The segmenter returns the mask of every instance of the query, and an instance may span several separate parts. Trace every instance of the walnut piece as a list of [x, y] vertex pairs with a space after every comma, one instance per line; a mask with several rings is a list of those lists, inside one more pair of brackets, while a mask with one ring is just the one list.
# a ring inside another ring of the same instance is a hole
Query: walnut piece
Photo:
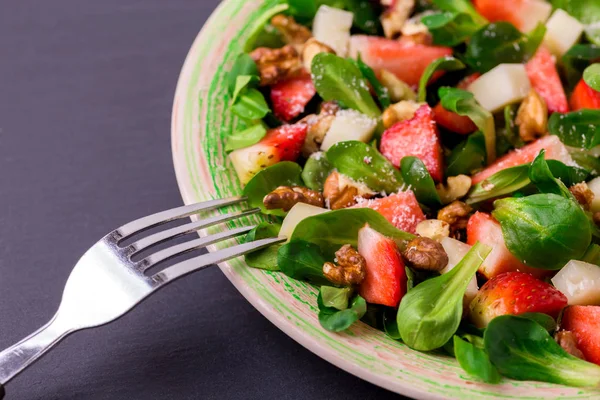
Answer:
[[304, 203], [320, 207], [324, 207], [324, 200], [322, 194], [316, 191], [303, 187], [296, 186], [290, 187], [284, 186], [280, 186], [263, 198], [263, 203], [266, 208], [270, 210], [277, 209], [281, 209], [287, 212], [297, 203]]
[[330, 209], [335, 210], [349, 207], [357, 203], [357, 197], [368, 198], [372, 197], [375, 193], [370, 190], [366, 185], [356, 182], [349, 178], [335, 171], [333, 171], [325, 181], [324, 186], [323, 194], [325, 198], [325, 203]]
[[585, 210], [589, 210], [593, 200], [594, 200], [594, 193], [590, 190], [588, 186], [585, 182], [581, 182], [570, 187], [569, 190], [577, 200], [579, 204], [581, 204]]
[[397, 0], [392, 2], [390, 7], [385, 11], [381, 17], [381, 21], [386, 38], [396, 38], [400, 33], [406, 21], [407, 21], [415, 6], [415, 0]]
[[302, 149], [303, 156], [308, 158], [313, 153], [318, 152], [325, 136], [334, 120], [337, 112], [340, 109], [336, 102], [323, 102], [319, 115], [312, 114], [304, 118], [299, 122], [305, 122], [308, 126], [307, 134]]
[[328, 53], [335, 54], [335, 52], [332, 48], [325, 44], [319, 41], [314, 38], [310, 38], [303, 46], [302, 54], [302, 58], [303, 64], [305, 69], [310, 72], [313, 58], [320, 53]]
[[458, 230], [465, 229], [468, 221], [469, 214], [472, 210], [471, 206], [463, 202], [456, 200], [438, 211], [437, 219], [441, 220], [448, 223], [450, 227], [451, 232], [454, 232]]
[[413, 89], [407, 84], [401, 80], [395, 75], [391, 72], [384, 69], [380, 71], [379, 79], [381, 83], [388, 91], [390, 98], [391, 102], [399, 102], [403, 100], [407, 100], [416, 101], [417, 95]]
[[261, 80], [260, 85], [265, 86], [274, 84], [281, 80], [289, 79], [298, 75], [302, 72], [303, 68], [299, 55], [295, 48], [291, 45], [287, 45], [279, 49], [275, 49], [263, 47], [258, 48], [252, 51], [250, 55], [257, 65]]
[[443, 204], [447, 204], [452, 202], [466, 195], [471, 187], [472, 181], [470, 177], [466, 175], [457, 175], [459, 176], [449, 177], [445, 186], [440, 182], [436, 187], [439, 196]]
[[366, 261], [362, 255], [350, 245], [346, 244], [339, 249], [335, 254], [336, 258], [335, 260], [337, 264], [329, 262], [326, 262], [323, 266], [323, 273], [326, 279], [327, 279], [334, 284], [342, 286], [357, 285], [361, 283], [364, 280], [366, 272]]
[[583, 353], [579, 350], [577, 346], [577, 342], [574, 334], [570, 331], [564, 331], [564, 330], [556, 333], [555, 337], [555, 341], [569, 354], [580, 359], [585, 360]]
[[448, 256], [443, 247], [440, 243], [432, 239], [425, 237], [417, 237], [408, 243], [406, 249], [402, 252], [402, 256], [414, 269], [439, 272], [445, 268], [448, 263]]
[[515, 122], [519, 127], [519, 135], [524, 142], [530, 142], [536, 140], [538, 137], [546, 135], [547, 131], [548, 117], [548, 112], [546, 103], [542, 97], [532, 88], [519, 107]]
[[413, 101], [400, 101], [400, 102], [393, 104], [384, 111], [382, 115], [382, 121], [385, 129], [390, 127], [397, 123], [413, 118], [416, 111], [423, 103], [417, 103]]
[[449, 237], [450, 233], [450, 226], [447, 222], [435, 219], [428, 219], [419, 223], [416, 227], [415, 232], [420, 236], [428, 238], [440, 242], [444, 237]]
[[285, 42], [294, 46], [298, 52], [301, 52], [304, 45], [312, 36], [311, 30], [302, 25], [297, 23], [293, 17], [281, 14], [278, 14], [271, 19], [271, 25], [277, 29], [281, 33], [284, 38]]
[[426, 16], [435, 14], [434, 11], [429, 10], [414, 15], [406, 21], [401, 30], [402, 36], [410, 36], [418, 34], [428, 34], [431, 38], [431, 36], [427, 27], [422, 21], [422, 18]]

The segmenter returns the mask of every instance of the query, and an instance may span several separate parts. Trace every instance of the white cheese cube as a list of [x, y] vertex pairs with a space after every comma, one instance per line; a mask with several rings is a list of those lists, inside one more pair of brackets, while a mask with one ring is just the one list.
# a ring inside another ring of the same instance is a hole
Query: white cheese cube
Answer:
[[350, 30], [352, 26], [354, 15], [352, 12], [345, 11], [340, 9], [322, 5], [319, 8], [313, 22], [313, 35], [316, 40], [327, 45], [333, 49], [339, 57], [346, 57], [348, 53], [348, 47], [350, 36]]
[[309, 217], [323, 213], [328, 211], [327, 209], [303, 203], [298, 203], [292, 207], [284, 219], [282, 226], [278, 235], [287, 237], [289, 240], [294, 230], [299, 223], [303, 220]]
[[577, 20], [562, 9], [557, 9], [552, 15], [546, 24], [547, 30], [544, 39], [544, 44], [555, 56], [560, 57], [565, 54], [568, 50], [570, 48], [579, 41], [584, 29], [584, 25]]
[[586, 262], [575, 260], [570, 260], [551, 280], [555, 287], [567, 297], [569, 305], [596, 305], [600, 304], [600, 267]]
[[520, 10], [521, 18], [522, 18], [521, 29], [525, 32], [531, 31], [540, 23], [546, 22], [552, 11], [552, 5], [544, 0], [531, 0], [522, 3], [523, 5]]
[[376, 120], [354, 110], [342, 110], [337, 113], [321, 144], [321, 150], [325, 151], [338, 142], [354, 140], [360, 141], [365, 143], [371, 140], [375, 131], [377, 124]]
[[507, 105], [520, 101], [528, 94], [531, 88], [530, 82], [524, 64], [500, 64], [477, 79], [467, 89], [474, 94], [475, 98], [482, 107], [492, 112], [499, 111]]

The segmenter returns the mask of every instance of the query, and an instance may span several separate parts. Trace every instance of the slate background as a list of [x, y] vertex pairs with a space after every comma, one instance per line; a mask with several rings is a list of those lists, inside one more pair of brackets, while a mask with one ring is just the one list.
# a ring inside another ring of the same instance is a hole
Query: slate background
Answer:
[[[169, 132], [171, 104], [178, 74], [189, 46], [218, 0], [1, 0], [0, 5], [0, 347], [4, 349], [48, 321], [58, 305], [64, 283], [80, 254], [107, 232], [132, 219], [181, 204], [172, 167]], [[216, 267], [180, 281], [158, 293], [130, 314], [108, 326], [74, 334], [7, 386], [8, 399], [20, 400], [85, 399], [300, 399], [399, 398], [327, 364], [282, 333], [250, 306]]]

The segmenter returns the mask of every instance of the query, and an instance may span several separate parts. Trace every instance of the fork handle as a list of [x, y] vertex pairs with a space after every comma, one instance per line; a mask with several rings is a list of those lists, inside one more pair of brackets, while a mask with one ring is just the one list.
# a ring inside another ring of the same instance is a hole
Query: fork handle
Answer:
[[38, 359], [63, 338], [69, 331], [60, 327], [55, 316], [52, 320], [35, 332], [0, 353], [0, 399], [2, 398], [4, 391], [1, 387]]

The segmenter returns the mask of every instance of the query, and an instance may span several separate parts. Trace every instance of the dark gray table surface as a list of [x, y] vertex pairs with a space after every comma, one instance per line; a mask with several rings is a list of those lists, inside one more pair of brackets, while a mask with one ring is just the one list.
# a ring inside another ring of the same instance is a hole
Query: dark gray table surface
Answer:
[[[181, 204], [172, 166], [170, 146], [170, 110], [177, 77], [189, 46], [218, 0], [1, 0], [0, 5], [0, 348], [7, 347], [48, 321], [58, 305], [65, 280], [79, 256], [106, 232], [132, 219]], [[258, 313], [215, 267], [188, 277], [161, 291], [124, 318], [102, 328], [75, 333], [7, 386], [8, 399], [228, 399], [298, 399], [399, 398], [340, 370], [298, 345]]]

